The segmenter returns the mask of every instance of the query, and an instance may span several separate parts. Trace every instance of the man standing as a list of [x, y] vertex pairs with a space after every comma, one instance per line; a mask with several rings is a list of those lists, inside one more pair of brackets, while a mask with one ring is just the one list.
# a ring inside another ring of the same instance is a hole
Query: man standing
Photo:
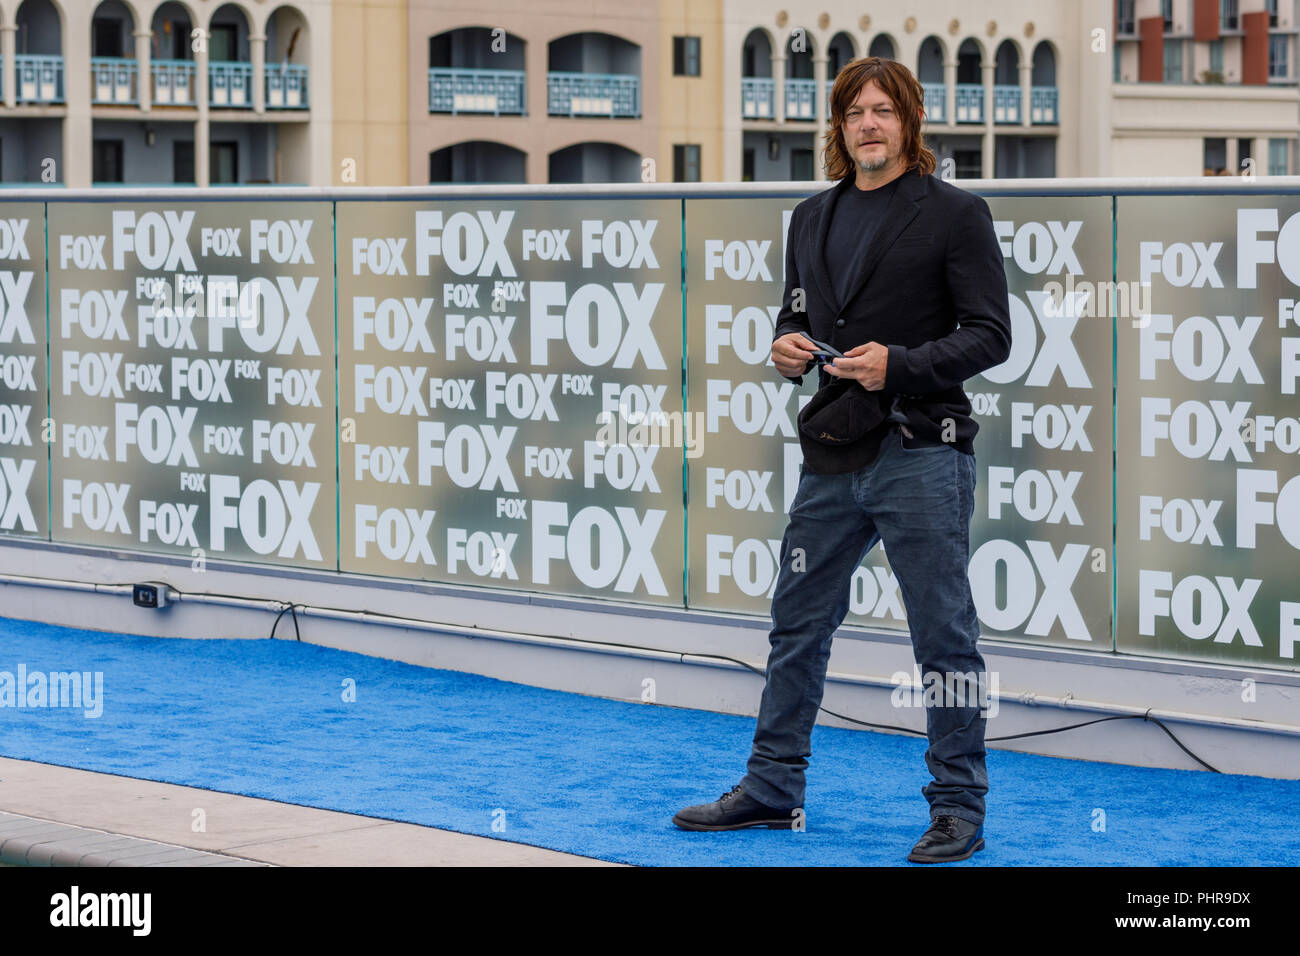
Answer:
[[[916, 662], [923, 674], [984, 678], [978, 624], [967, 575], [975, 480], [974, 423], [962, 381], [1007, 359], [1011, 340], [1005, 271], [987, 202], [934, 177], [935, 155], [922, 144], [923, 91], [915, 77], [897, 61], [868, 57], [851, 62], [838, 74], [832, 93], [831, 125], [826, 135], [826, 172], [839, 184], [799, 203], [788, 226], [785, 294], [770, 357], [782, 376], [800, 382], [814, 360], [820, 365], [820, 389], [799, 417], [804, 462], [781, 549], [781, 565], [773, 599], [767, 676], [746, 776], [719, 800], [681, 810], [672, 820], [684, 829], [789, 828], [803, 803], [811, 733], [821, 701], [833, 634], [848, 612], [851, 577], [871, 548], [883, 541], [904, 600]], [[987, 784], [983, 716], [958, 693], [927, 710], [930, 825], [907, 858], [918, 863], [967, 859], [982, 847]], [[818, 348], [821, 343], [844, 355], [836, 358]]]

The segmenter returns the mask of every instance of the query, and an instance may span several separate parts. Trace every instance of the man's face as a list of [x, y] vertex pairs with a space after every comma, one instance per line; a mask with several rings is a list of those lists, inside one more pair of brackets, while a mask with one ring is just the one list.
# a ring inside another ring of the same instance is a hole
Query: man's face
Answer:
[[902, 140], [902, 122], [892, 101], [872, 80], [863, 85], [856, 100], [847, 111], [842, 129], [845, 145], [850, 155], [863, 172], [876, 172], [901, 162]]

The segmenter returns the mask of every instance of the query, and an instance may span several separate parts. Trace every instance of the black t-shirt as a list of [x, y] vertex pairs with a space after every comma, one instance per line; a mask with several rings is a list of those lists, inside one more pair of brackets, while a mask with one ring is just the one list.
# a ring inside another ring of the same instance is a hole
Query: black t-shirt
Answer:
[[[872, 190], [862, 190], [854, 184], [843, 190], [835, 201], [825, 249], [826, 264], [842, 308], [846, 303], [847, 295], [872, 239], [901, 178], [897, 177], [885, 185]], [[913, 435], [910, 428], [904, 431], [904, 444], [909, 447], [920, 447], [943, 443]], [[883, 435], [891, 421], [906, 425], [906, 416], [894, 406], [878, 430]]]
[[826, 267], [834, 285], [841, 306], [846, 305], [846, 297], [874, 235], [901, 177], [897, 177], [886, 185], [870, 190], [863, 190], [853, 184], [841, 191], [835, 202], [825, 248]]

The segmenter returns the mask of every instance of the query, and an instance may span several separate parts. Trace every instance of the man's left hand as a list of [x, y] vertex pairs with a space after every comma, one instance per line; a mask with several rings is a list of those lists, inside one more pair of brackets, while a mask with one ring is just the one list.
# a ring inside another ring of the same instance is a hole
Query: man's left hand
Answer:
[[882, 390], [884, 386], [888, 349], [885, 345], [869, 341], [844, 353], [844, 357], [837, 358], [823, 367], [834, 377], [855, 379], [868, 391]]

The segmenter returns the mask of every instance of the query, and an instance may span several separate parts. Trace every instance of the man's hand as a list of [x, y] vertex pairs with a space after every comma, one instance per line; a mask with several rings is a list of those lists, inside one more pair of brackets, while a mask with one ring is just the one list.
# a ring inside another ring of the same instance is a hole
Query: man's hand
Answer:
[[773, 341], [771, 356], [774, 365], [784, 377], [792, 378], [803, 374], [809, 361], [813, 358], [810, 350], [817, 348], [801, 332], [790, 332]]
[[826, 372], [838, 378], [848, 378], [855, 379], [868, 391], [882, 390], [884, 386], [888, 351], [886, 346], [872, 341], [844, 352], [844, 357], [838, 358], [825, 366]]

